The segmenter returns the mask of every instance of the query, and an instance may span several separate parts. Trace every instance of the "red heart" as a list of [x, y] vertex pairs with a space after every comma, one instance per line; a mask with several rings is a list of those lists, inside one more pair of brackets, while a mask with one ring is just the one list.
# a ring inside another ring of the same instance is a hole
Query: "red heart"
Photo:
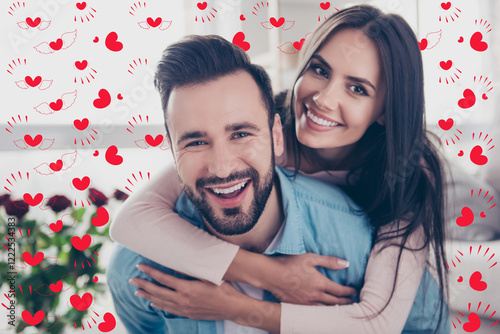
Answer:
[[93, 283], [98, 282], [98, 276], [94, 276], [93, 280], [91, 281], [95, 282]]
[[98, 43], [99, 42], [99, 38], [96, 36], [93, 40], [94, 43]]
[[107, 36], [105, 42], [106, 47], [110, 50], [116, 52], [120, 51], [123, 49], [123, 45], [122, 43], [118, 41], [118, 36], [116, 32], [110, 32]]
[[24, 252], [22, 256], [25, 263], [29, 264], [27, 265], [35, 266], [39, 264], [43, 261], [44, 257], [44, 253], [42, 252], [37, 252], [34, 257], [28, 252]]
[[45, 316], [45, 312], [40, 310], [41, 311], [37, 311], [33, 317], [32, 314], [28, 311], [26, 310], [22, 312], [22, 317], [23, 319], [28, 325], [33, 326], [37, 325], [38, 324], [43, 320]]
[[93, 299], [93, 297], [91, 293], [86, 293], [81, 297], [76, 294], [71, 296], [70, 298], [70, 302], [71, 304], [75, 309], [79, 311], [83, 311], [89, 308], [92, 303]]
[[459, 107], [464, 108], [462, 109], [467, 109], [475, 105], [476, 99], [475, 95], [473, 91], [469, 89], [465, 89], [463, 93], [464, 98], [459, 100], [458, 103]]
[[463, 150], [460, 150], [458, 154], [459, 157], [462, 157], [464, 154]]
[[54, 51], [60, 50], [62, 48], [63, 44], [63, 40], [60, 38], [54, 42], [50, 42], [49, 45]]
[[26, 20], [27, 25], [33, 28], [37, 27], [41, 22], [41, 18], [39, 17], [38, 17], [34, 20], [30, 19], [32, 18], [27, 17]]
[[480, 215], [481, 218], [485, 218], [486, 216], [484, 212], [481, 212]]
[[50, 169], [56, 172], [61, 170], [63, 166], [63, 163], [61, 159], [59, 159], [54, 163], [50, 163], [49, 165]]
[[59, 220], [55, 223], [51, 223], [49, 226], [52, 231], [57, 233], [58, 232], [62, 230], [63, 224], [62, 220]]
[[197, 3], [197, 7], [201, 10], [205, 10], [207, 7], [207, 2], [202, 2], [204, 3]]
[[98, 325], [98, 329], [102, 332], [108, 332], [112, 330], [116, 327], [116, 322], [115, 318], [112, 313], [107, 312], [103, 317], [104, 321]]
[[123, 157], [117, 154], [118, 152], [118, 150], [116, 146], [115, 145], [111, 145], [106, 151], [105, 155], [106, 161], [112, 165], [120, 165], [123, 161]]
[[42, 80], [41, 76], [38, 76], [33, 79], [29, 76], [26, 76], [25, 79], [25, 81], [29, 86], [34, 87], [38, 86]]
[[472, 211], [469, 207], [463, 207], [461, 211], [462, 216], [458, 217], [456, 220], [456, 224], [459, 226], [464, 227], [469, 225], [473, 222], [474, 218], [474, 215]]
[[147, 18], [147, 23], [152, 27], [154, 28], [155, 27], [159, 26], [162, 22], [162, 18], [160, 17], [158, 17], [154, 20], [150, 17]]
[[75, 62], [75, 67], [79, 70], [83, 70], [87, 67], [88, 63], [87, 60], [83, 60], [82, 62], [78, 61]]
[[418, 42], [420, 50], [422, 51], [426, 49], [428, 44], [428, 42], [426, 38], [424, 38], [419, 42]]
[[72, 237], [71, 242], [75, 249], [76, 248], [78, 250], [83, 251], [87, 249], [90, 245], [92, 240], [90, 236], [91, 235], [86, 234], [81, 238], [77, 236]]
[[60, 292], [62, 290], [63, 284], [61, 280], [60, 280], [55, 283], [57, 284], [50, 284], [49, 287], [54, 293]]
[[111, 101], [111, 97], [109, 93], [106, 89], [101, 89], [98, 94], [99, 96], [99, 98], [94, 100], [93, 103], [94, 107], [101, 109], [105, 108], [109, 105]]
[[451, 3], [449, 2], [445, 3], [441, 3], [441, 7], [445, 10], [447, 10], [451, 7]]
[[301, 49], [305, 41], [304, 37], [303, 39], [302, 39], [299, 41], [293, 43], [293, 47], [298, 50], [302, 50]]
[[33, 138], [29, 135], [25, 135], [24, 138], [24, 142], [25, 140], [26, 144], [32, 147], [34, 147], [40, 144], [43, 138], [42, 135], [39, 134], [34, 137], [36, 138]]
[[438, 124], [440, 128], [441, 128], [446, 131], [450, 129], [453, 126], [454, 122], [452, 118], [448, 118], [446, 121], [443, 119], [439, 120]]
[[76, 7], [80, 10], [81, 10], [85, 9], [87, 4], [85, 3], [87, 2], [83, 2], [81, 3], [76, 3]]
[[473, 50], [480, 52], [484, 51], [488, 48], [488, 44], [486, 42], [482, 41], [483, 35], [480, 33], [482, 32], [475, 32], [472, 36], [470, 40], [470, 44]]
[[464, 323], [463, 327], [464, 331], [469, 332], [474, 332], [478, 330], [481, 326], [481, 321], [479, 317], [476, 313], [470, 313], [468, 317], [468, 322], [466, 323]]
[[273, 17], [270, 18], [270, 23], [275, 27], [277, 28], [281, 26], [285, 23], [285, 18], [281, 17], [277, 20]]
[[77, 119], [74, 120], [74, 125], [77, 129], [81, 131], [87, 128], [89, 124], [89, 120], [86, 118], [85, 118], [81, 120], [81, 121]]
[[478, 270], [471, 275], [469, 282], [471, 288], [477, 291], [484, 291], [487, 287], [487, 283], [481, 280], [482, 279], [482, 275]]
[[36, 194], [34, 198], [29, 193], [25, 193], [23, 196], [23, 200], [29, 205], [32, 206], [36, 206], [41, 203], [41, 202], [43, 199], [43, 194], [39, 193]]
[[446, 61], [447, 62], [441, 61], [440, 63], [440, 67], [445, 70], [449, 70], [450, 69], [452, 65], [452, 61], [450, 60]]
[[458, 41], [460, 43], [462, 43], [464, 40], [465, 39], [461, 36]]
[[463, 281], [463, 277], [461, 276], [459, 276], [459, 278], [457, 280], [458, 283], [461, 283]]
[[488, 158], [484, 155], [482, 155], [483, 151], [482, 147], [478, 145], [477, 145], [471, 150], [470, 154], [470, 158], [473, 163], [477, 165], [484, 165], [488, 162]]
[[91, 219], [91, 224], [97, 227], [102, 226], [108, 223], [109, 221], [109, 214], [107, 210], [103, 207], [99, 207], [96, 212], [97, 215]]
[[97, 157], [99, 155], [99, 151], [97, 150], [95, 150], [95, 152], [93, 154], [94, 157]]
[[246, 19], [244, 15], [240, 15], [240, 19], [241, 21], [245, 21]]
[[250, 47], [250, 45], [248, 42], [244, 41], [245, 37], [245, 35], [243, 32], [239, 32], [235, 34], [232, 41], [233, 44], [239, 47], [245, 51], [248, 51]]
[[325, 10], [329, 9], [330, 6], [330, 2], [325, 2], [327, 3], [320, 3], [320, 5], [321, 9]]
[[51, 102], [49, 105], [50, 108], [55, 111], [59, 111], [63, 107], [63, 103], [62, 99], [59, 99], [55, 102]]
[[485, 92], [482, 96], [483, 101], [484, 100], [487, 100], [488, 98], [488, 97]]
[[72, 181], [73, 186], [77, 189], [81, 191], [85, 190], [90, 184], [90, 178], [87, 176], [86, 176], [81, 179], [77, 178], [74, 178]]
[[163, 135], [160, 134], [155, 137], [155, 139], [150, 135], [146, 135], [145, 138], [146, 142], [151, 146], [155, 147], [161, 144], [163, 140]]
[[120, 94], [118, 94], [117, 97], [117, 99], [122, 100], [123, 98], [124, 97]]

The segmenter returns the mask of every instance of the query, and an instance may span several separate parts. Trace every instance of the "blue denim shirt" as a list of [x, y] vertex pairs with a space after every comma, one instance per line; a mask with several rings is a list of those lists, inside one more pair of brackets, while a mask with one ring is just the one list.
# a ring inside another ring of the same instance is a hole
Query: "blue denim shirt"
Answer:
[[[285, 224], [281, 241], [268, 255], [292, 255], [310, 252], [325, 255], [331, 255], [348, 260], [351, 264], [348, 268], [341, 270], [329, 270], [321, 267], [317, 269], [334, 281], [340, 284], [353, 287], [359, 292], [364, 282], [364, 274], [372, 245], [373, 229], [366, 216], [358, 213], [359, 207], [339, 188], [302, 175], [290, 178], [290, 171], [277, 167], [276, 171], [279, 181], [285, 218]], [[150, 301], [135, 296], [136, 287], [129, 284], [128, 280], [133, 277], [153, 280], [136, 269], [136, 264], [144, 263], [177, 277], [186, 278], [185, 276], [158, 264], [120, 245], [117, 245], [108, 271], [108, 283], [114, 299], [116, 311], [127, 328], [132, 333], [205, 333], [210, 334], [223, 333], [223, 321], [199, 321], [176, 316], [150, 306]], [[431, 276], [427, 285], [422, 283], [405, 328], [405, 333], [432, 333], [424, 329], [436, 328], [435, 314], [437, 309], [430, 310], [429, 302], [435, 304], [437, 286]], [[202, 219], [190, 200], [183, 193], [176, 205], [176, 211], [195, 226], [206, 229]], [[264, 300], [277, 301], [270, 293], [264, 292]], [[293, 282], [293, 272], [287, 277]]]

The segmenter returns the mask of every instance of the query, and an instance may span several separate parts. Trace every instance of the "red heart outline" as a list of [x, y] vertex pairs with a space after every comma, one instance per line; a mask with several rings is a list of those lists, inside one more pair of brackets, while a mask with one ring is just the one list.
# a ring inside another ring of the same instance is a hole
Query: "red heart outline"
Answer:
[[38, 17], [34, 20], [33, 20], [29, 17], [27, 17], [26, 20], [27, 25], [33, 28], [37, 27], [41, 22], [41, 18], [39, 17]]
[[42, 322], [45, 316], [45, 312], [40, 310], [41, 311], [37, 311], [33, 317], [32, 314], [28, 311], [26, 310], [22, 312], [22, 317], [23, 319], [28, 325], [33, 326], [34, 326]]
[[34, 78], [36, 79], [32, 79], [31, 76], [26, 76], [25, 78], [25, 82], [31, 87], [35, 87], [39, 85], [40, 84], [42, 80], [41, 76], [38, 76]]
[[454, 120], [452, 118], [448, 118], [446, 121], [443, 119], [439, 120], [438, 123], [439, 127], [444, 130], [446, 131], [452, 128], [453, 124], [454, 124]]
[[40, 144], [43, 138], [42, 135], [39, 134], [34, 137], [36, 138], [33, 138], [29, 135], [28, 134], [24, 136], [24, 140], [28, 146], [35, 147]]
[[25, 263], [31, 266], [35, 266], [39, 264], [43, 261], [44, 257], [44, 253], [42, 252], [37, 252], [34, 257], [33, 257], [31, 253], [27, 252], [24, 252], [22, 256], [23, 259]]
[[54, 232], [60, 232], [62, 230], [63, 224], [62, 220], [59, 220], [55, 223], [51, 223], [49, 226], [50, 229]]
[[205, 10], [207, 7], [207, 2], [202, 2], [204, 3], [197, 3], [197, 7], [201, 10]]
[[107, 312], [103, 317], [104, 322], [103, 322], [98, 325], [98, 329], [102, 332], [108, 332], [112, 330], [116, 327], [116, 320], [112, 313]]
[[444, 70], [448, 70], [450, 69], [452, 65], [452, 61], [450, 60], [446, 61], [445, 63], [445, 61], [441, 61], [440, 63], [440, 67]]
[[464, 98], [459, 100], [458, 102], [458, 106], [463, 109], [467, 109], [470, 108], [475, 105], [476, 99], [475, 95], [473, 91], [469, 89], [465, 89], [463, 93]]
[[482, 155], [483, 151], [483, 149], [481, 146], [477, 145], [473, 147], [470, 153], [470, 161], [477, 165], [484, 165], [488, 162], [488, 158], [484, 155]]
[[73, 123], [76, 128], [77, 129], [81, 131], [85, 130], [88, 126], [89, 124], [89, 120], [86, 118], [85, 118], [81, 120], [75, 119]]
[[118, 149], [115, 145], [111, 145], [106, 151], [105, 156], [106, 161], [110, 164], [113, 165], [120, 165], [123, 161], [123, 157], [117, 154], [118, 153]]
[[158, 135], [153, 139], [153, 137], [149, 134], [145, 136], [145, 140], [150, 146], [155, 147], [159, 145], [163, 142], [163, 135], [160, 134]]
[[76, 61], [75, 63], [75, 67], [79, 70], [83, 70], [87, 67], [88, 63], [87, 60], [82, 60], [84, 61], [79, 62], [81, 61]]
[[81, 191], [87, 189], [90, 184], [90, 179], [88, 176], [84, 176], [82, 179], [76, 178], [75, 177], [72, 181], [73, 186], [77, 189]]
[[269, 21], [270, 21], [271, 25], [272, 25], [277, 28], [281, 27], [285, 22], [285, 18], [284, 17], [280, 17], [277, 21], [274, 17], [271, 17]]
[[161, 17], [157, 17], [154, 21], [151, 17], [148, 17], [147, 20], [146, 20], [149, 25], [154, 28], [158, 26], [162, 23], [162, 19]]
[[92, 294], [87, 292], [81, 298], [80, 296], [76, 294], [71, 296], [70, 298], [70, 302], [73, 307], [77, 310], [80, 311], [84, 311], [90, 307], [93, 301], [93, 297]]
[[36, 194], [34, 198], [29, 193], [25, 193], [23, 196], [23, 200], [29, 205], [34, 207], [41, 203], [43, 199], [43, 194], [39, 193]]
[[63, 286], [61, 279], [54, 284], [50, 284], [49, 286], [50, 290], [51, 290], [55, 293], [57, 293], [61, 291]]
[[109, 92], [105, 89], [101, 89], [98, 93], [99, 98], [95, 99], [93, 102], [94, 107], [101, 109], [108, 107], [111, 102], [111, 97]]
[[470, 45], [475, 51], [482, 52], [488, 49], [488, 45], [486, 42], [482, 41], [483, 37], [482, 33], [480, 32], [475, 32], [471, 37], [470, 41]]
[[77, 236], [72, 237], [71, 242], [74, 248], [78, 250], [83, 251], [87, 249], [90, 245], [92, 241], [90, 235], [86, 234], [81, 238]]
[[474, 220], [474, 215], [472, 211], [469, 207], [463, 207], [461, 211], [461, 216], [456, 219], [456, 223], [458, 226], [465, 227], [471, 224]]
[[245, 51], [248, 51], [250, 48], [250, 44], [243, 39], [245, 39], [245, 35], [243, 32], [239, 32], [235, 34], [232, 41], [233, 44], [239, 47]]
[[123, 45], [122, 43], [118, 41], [118, 36], [116, 32], [110, 32], [107, 36], [105, 40], [105, 44], [106, 46], [110, 51], [117, 52], [121, 51], [123, 49]]
[[49, 43], [49, 46], [55, 51], [57, 51], [61, 49], [63, 45], [63, 40], [60, 38], [56, 39], [58, 40]]
[[49, 105], [49, 106], [52, 110], [57, 111], [61, 110], [63, 106], [63, 102], [62, 99], [59, 99], [55, 102], [51, 102]]
[[468, 316], [468, 322], [466, 323], [464, 323], [463, 327], [464, 331], [469, 332], [474, 332], [478, 330], [481, 326], [481, 320], [477, 314], [475, 313], [470, 313]]
[[324, 10], [328, 10], [330, 7], [330, 2], [325, 2], [327, 3], [320, 3], [320, 8]]
[[91, 219], [91, 224], [97, 227], [103, 226], [109, 222], [109, 214], [107, 210], [103, 207], [99, 207], [96, 212], [96, 216]]

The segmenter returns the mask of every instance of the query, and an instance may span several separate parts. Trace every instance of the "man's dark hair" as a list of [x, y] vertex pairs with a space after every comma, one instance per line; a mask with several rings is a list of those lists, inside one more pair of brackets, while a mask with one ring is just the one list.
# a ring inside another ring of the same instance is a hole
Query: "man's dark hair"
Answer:
[[274, 102], [270, 78], [262, 67], [251, 63], [249, 58], [243, 50], [219, 36], [215, 35], [200, 36], [196, 35], [190, 35], [167, 47], [164, 51], [161, 59], [158, 64], [154, 80], [155, 87], [159, 90], [161, 96], [162, 108], [165, 114], [165, 124], [168, 136], [170, 136], [166, 121], [167, 117], [166, 112], [169, 99], [171, 92], [177, 88], [205, 83], [216, 80], [224, 76], [242, 71], [249, 73], [253, 78], [259, 88], [264, 105], [268, 111], [270, 129], [274, 122]]

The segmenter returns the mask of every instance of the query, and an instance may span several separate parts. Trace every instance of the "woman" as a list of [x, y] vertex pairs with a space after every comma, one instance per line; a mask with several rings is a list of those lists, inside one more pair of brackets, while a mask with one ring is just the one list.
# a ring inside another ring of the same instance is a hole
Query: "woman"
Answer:
[[[331, 332], [395, 333], [402, 331], [423, 277], [430, 277], [426, 267], [429, 249], [433, 249], [439, 286], [446, 290], [441, 166], [434, 147], [425, 134], [422, 62], [417, 40], [408, 24], [400, 16], [383, 14], [372, 6], [357, 6], [340, 11], [321, 24], [308, 39], [297, 78], [288, 98], [292, 124], [287, 127], [287, 156], [279, 158], [282, 165], [342, 186], [371, 219], [376, 234], [359, 303], [341, 306], [306, 306], [260, 302], [238, 293], [226, 284], [218, 287], [202, 282], [164, 282], [178, 292], [176, 297], [165, 302], [151, 294], [154, 290], [141, 285], [148, 293], [142, 295], [169, 312], [193, 318], [209, 320], [226, 319], [271, 331], [316, 333]], [[322, 305], [345, 304], [352, 290], [329, 281], [315, 270], [315, 266], [339, 267], [332, 259], [308, 254], [291, 257], [270, 258], [245, 251], [205, 234], [162, 207], [167, 203], [172, 207], [181, 189], [172, 176], [173, 185], [172, 198], [162, 198], [146, 193], [125, 205], [112, 227], [111, 236], [120, 243], [163, 265], [184, 273], [219, 284], [222, 279], [249, 283], [278, 295], [282, 302]], [[282, 281], [282, 273], [298, 265], [309, 270], [300, 271], [293, 287]], [[437, 332], [447, 332], [447, 319], [443, 318], [445, 305], [440, 293], [439, 322], [433, 325]], [[257, 322], [247, 321], [256, 310], [264, 318]], [[144, 246], [148, 244], [162, 244], [161, 255], [154, 249]], [[179, 258], [176, 252], [181, 246], [186, 255]], [[145, 272], [156, 278], [157, 273], [146, 267]], [[189, 303], [190, 308], [182, 308], [181, 298]], [[143, 235], [142, 227], [150, 233]], [[176, 256], [161, 256], [169, 253]]]

